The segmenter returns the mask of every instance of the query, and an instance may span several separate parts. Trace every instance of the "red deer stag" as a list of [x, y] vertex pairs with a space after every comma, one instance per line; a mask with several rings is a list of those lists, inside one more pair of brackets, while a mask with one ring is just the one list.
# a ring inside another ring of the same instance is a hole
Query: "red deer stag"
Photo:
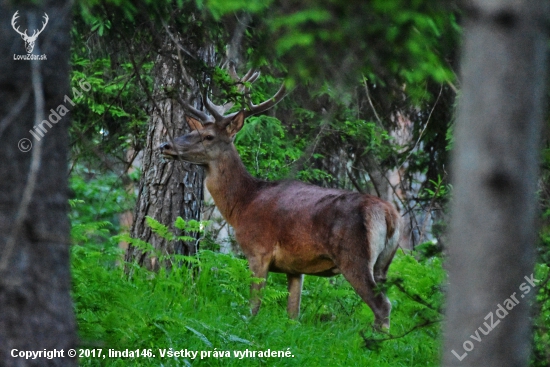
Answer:
[[[285, 92], [284, 85], [272, 98], [258, 105], [253, 105], [247, 97], [248, 109], [226, 114], [233, 104], [215, 106], [205, 95], [203, 99], [209, 115], [181, 101], [187, 113], [186, 119], [192, 131], [159, 146], [160, 153], [166, 158], [177, 159], [204, 166], [206, 170], [206, 185], [223, 217], [234, 227], [236, 239], [247, 259], [254, 276], [265, 279], [269, 271], [287, 274], [289, 296], [287, 310], [290, 317], [294, 318], [299, 315], [303, 274], [329, 277], [341, 273], [374, 312], [376, 328], [389, 328], [391, 305], [387, 297], [376, 289], [377, 283], [383, 282], [398, 245], [400, 215], [393, 205], [377, 197], [348, 191], [323, 188], [297, 181], [268, 182], [252, 177], [246, 170], [233, 143], [235, 136], [243, 126], [246, 117], [262, 112], [272, 107], [284, 97]], [[253, 316], [258, 312], [261, 302], [259, 292], [266, 282], [251, 285], [251, 307]], [[242, 83], [246, 81], [250, 83], [257, 79], [259, 73], [248, 72], [240, 81], [240, 90], [248, 94]]]

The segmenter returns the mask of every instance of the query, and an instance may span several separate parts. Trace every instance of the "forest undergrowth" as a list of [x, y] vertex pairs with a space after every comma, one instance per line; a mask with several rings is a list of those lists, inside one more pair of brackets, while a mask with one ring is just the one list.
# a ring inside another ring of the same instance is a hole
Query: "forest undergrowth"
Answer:
[[[72, 246], [73, 295], [83, 356], [80, 360], [81, 366], [187, 366], [194, 365], [217, 366], [341, 366], [364, 365], [389, 366], [436, 366], [439, 360], [441, 307], [443, 295], [441, 286], [445, 276], [440, 257], [422, 258], [419, 253], [406, 253], [399, 251], [389, 271], [387, 293], [392, 303], [391, 335], [372, 331], [373, 313], [342, 276], [327, 278], [305, 276], [300, 319], [291, 321], [286, 314], [286, 276], [270, 273], [259, 315], [251, 317], [248, 303], [249, 285], [254, 280], [245, 261], [232, 255], [205, 250], [192, 257], [173, 255], [165, 259], [172, 263], [170, 269], [153, 272], [123, 261], [123, 254], [113, 242], [100, 245], [90, 243]], [[109, 350], [129, 353], [139, 351], [139, 357], [109, 357]], [[183, 357], [170, 356], [169, 351], [183, 351]], [[82, 228], [75, 227], [76, 237]], [[93, 229], [101, 231], [101, 223]]]

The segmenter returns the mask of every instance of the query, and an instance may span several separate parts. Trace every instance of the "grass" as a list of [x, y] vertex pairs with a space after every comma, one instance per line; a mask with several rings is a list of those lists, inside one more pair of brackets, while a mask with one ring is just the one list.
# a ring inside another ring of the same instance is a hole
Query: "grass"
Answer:
[[[423, 327], [414, 328], [428, 320], [442, 319], [438, 311], [443, 300], [440, 285], [444, 278], [440, 258], [432, 258], [419, 262], [410, 254], [399, 253], [390, 269], [388, 295], [393, 303], [391, 335], [407, 335], [382, 342], [372, 341], [389, 336], [372, 331], [373, 314], [342, 276], [331, 278], [305, 277], [301, 314], [299, 320], [290, 320], [286, 315], [286, 276], [279, 274], [270, 274], [259, 314], [251, 318], [248, 303], [249, 285], [252, 280], [245, 261], [232, 256], [208, 251], [200, 252], [193, 267], [175, 267], [155, 273], [127, 264], [131, 270], [130, 278], [117, 263], [121, 258], [119, 251], [113, 246], [73, 245], [72, 251], [73, 290], [83, 357], [87, 352], [92, 356], [79, 359], [82, 366], [310, 366], [438, 366], [440, 343], [439, 322]], [[139, 351], [140, 357], [108, 357], [108, 349], [119, 351]], [[187, 351], [188, 357], [160, 357], [160, 350]], [[238, 359], [235, 351], [255, 351], [257, 356]], [[271, 351], [292, 354], [287, 357], [271, 357]], [[190, 259], [173, 256], [174, 263]], [[195, 359], [189, 356], [190, 351], [198, 353]], [[98, 349], [102, 349], [102, 356], [98, 357]]]

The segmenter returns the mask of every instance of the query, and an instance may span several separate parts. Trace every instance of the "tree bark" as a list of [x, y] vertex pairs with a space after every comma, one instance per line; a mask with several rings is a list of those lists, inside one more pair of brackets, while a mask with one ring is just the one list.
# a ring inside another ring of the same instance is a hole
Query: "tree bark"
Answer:
[[[10, 6], [11, 2], [0, 2], [0, 217], [0, 366], [74, 366], [78, 360], [67, 356], [68, 350], [76, 347], [77, 339], [70, 289], [68, 198], [67, 171], [69, 114], [65, 115], [49, 126], [44, 124], [46, 131], [39, 141], [28, 132], [44, 120], [52, 121], [50, 108], [56, 110], [63, 104], [69, 111], [72, 106], [66, 102], [65, 96], [73, 97], [69, 92], [69, 63], [71, 16], [71, 2], [59, 0], [42, 1], [39, 6], [21, 5], [17, 8]], [[48, 60], [36, 61], [14, 60], [14, 55], [27, 55], [24, 42], [9, 24], [15, 11], [19, 11], [17, 21], [20, 30], [28, 29], [27, 35], [42, 27], [44, 11], [50, 18], [35, 44], [33, 54], [45, 54]], [[58, 351], [57, 358], [49, 359], [43, 356], [35, 359], [12, 357], [23, 351], [45, 351]]]
[[532, 280], [536, 231], [536, 199], [535, 194], [538, 172], [539, 143], [545, 93], [547, 50], [546, 26], [548, 10], [548, 1], [472, 0], [467, 3], [462, 60], [462, 92], [455, 134], [455, 147], [452, 165], [454, 194], [452, 202], [449, 255], [449, 287], [443, 361], [445, 366], [527, 366], [529, 357], [531, 328], [529, 317], [529, 301], [535, 293]]
[[[176, 231], [173, 225], [178, 216], [188, 220], [192, 219], [199, 220], [202, 207], [204, 171], [201, 167], [178, 161], [165, 161], [157, 153], [159, 144], [190, 131], [184, 119], [184, 112], [177, 99], [167, 91], [175, 90], [175, 93], [181, 93], [184, 100], [195, 99], [197, 109], [201, 100], [197, 83], [193, 81], [186, 70], [182, 70], [183, 64], [174, 61], [173, 52], [168, 52], [158, 58], [154, 72], [155, 83], [153, 99], [153, 112], [147, 136], [147, 142], [143, 157], [143, 174], [140, 183], [131, 236], [148, 242], [163, 255], [174, 254], [193, 255], [197, 250], [197, 243], [171, 242], [153, 233], [145, 218], [149, 216]], [[155, 254], [143, 251], [131, 245], [126, 254], [126, 261], [135, 262], [150, 269], [157, 269], [162, 265]], [[208, 46], [196, 51], [197, 58], [212, 66], [215, 61], [213, 47]], [[177, 46], [173, 44], [170, 37], [166, 37], [169, 50], [175, 50]], [[187, 49], [192, 49], [192, 45], [184, 45]]]

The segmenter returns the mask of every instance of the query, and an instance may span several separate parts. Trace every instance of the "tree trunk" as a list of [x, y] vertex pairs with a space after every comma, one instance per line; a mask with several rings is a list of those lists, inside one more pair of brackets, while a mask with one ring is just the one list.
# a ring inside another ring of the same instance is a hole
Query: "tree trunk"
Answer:
[[[176, 254], [193, 255], [197, 250], [197, 243], [171, 242], [153, 233], [146, 222], [146, 217], [149, 216], [174, 230], [173, 225], [178, 216], [188, 220], [192, 219], [199, 220], [202, 207], [204, 173], [201, 167], [178, 161], [163, 161], [157, 152], [159, 144], [168, 140], [170, 136], [175, 137], [185, 134], [189, 129], [184, 119], [184, 112], [179, 103], [168, 91], [173, 90], [181, 94], [184, 101], [193, 96], [196, 103], [200, 103], [200, 95], [197, 85], [189, 76], [186, 70], [181, 70], [182, 63], [173, 60], [173, 52], [168, 52], [166, 56], [159, 56], [154, 70], [155, 86], [153, 98], [153, 111], [147, 137], [147, 142], [143, 157], [143, 174], [140, 183], [131, 236], [148, 242], [161, 254]], [[129, 246], [126, 256], [127, 261], [135, 262], [150, 269], [157, 269], [162, 265], [155, 254], [143, 251], [133, 246]], [[215, 63], [213, 47], [205, 47], [195, 52], [198, 58], [211, 65]], [[169, 50], [177, 49], [167, 36]], [[192, 49], [192, 45], [184, 45], [187, 49]]]
[[454, 193], [452, 202], [449, 256], [449, 291], [447, 301], [447, 320], [443, 356], [444, 366], [526, 366], [529, 358], [531, 333], [529, 314], [529, 302], [535, 293], [532, 289], [536, 281], [532, 280], [536, 231], [536, 199], [535, 194], [538, 171], [539, 143], [545, 93], [547, 41], [546, 37], [547, 1], [471, 0], [466, 12], [462, 61], [463, 88], [456, 127], [453, 166]]
[[[67, 356], [69, 348], [75, 348], [77, 341], [76, 329], [70, 292], [69, 239], [67, 168], [69, 115], [65, 114], [72, 106], [65, 97], [73, 98], [68, 86], [71, 16], [71, 2], [58, 0], [41, 2], [41, 6], [10, 6], [11, 2], [0, 2], [0, 153], [0, 366], [76, 366], [76, 358]], [[14, 60], [14, 55], [28, 55], [23, 40], [9, 25], [16, 10], [19, 16], [16, 20], [20, 30], [28, 29], [28, 34], [42, 27], [44, 11], [49, 17], [48, 23], [37, 39], [32, 52], [36, 55], [46, 55], [47, 60], [37, 61]], [[57, 351], [56, 358], [48, 359], [44, 356], [34, 359], [20, 358], [20, 351]], [[28, 131], [45, 120], [42, 137], [36, 132], [37, 139]], [[61, 111], [62, 105], [65, 109], [59, 119], [50, 110]]]

